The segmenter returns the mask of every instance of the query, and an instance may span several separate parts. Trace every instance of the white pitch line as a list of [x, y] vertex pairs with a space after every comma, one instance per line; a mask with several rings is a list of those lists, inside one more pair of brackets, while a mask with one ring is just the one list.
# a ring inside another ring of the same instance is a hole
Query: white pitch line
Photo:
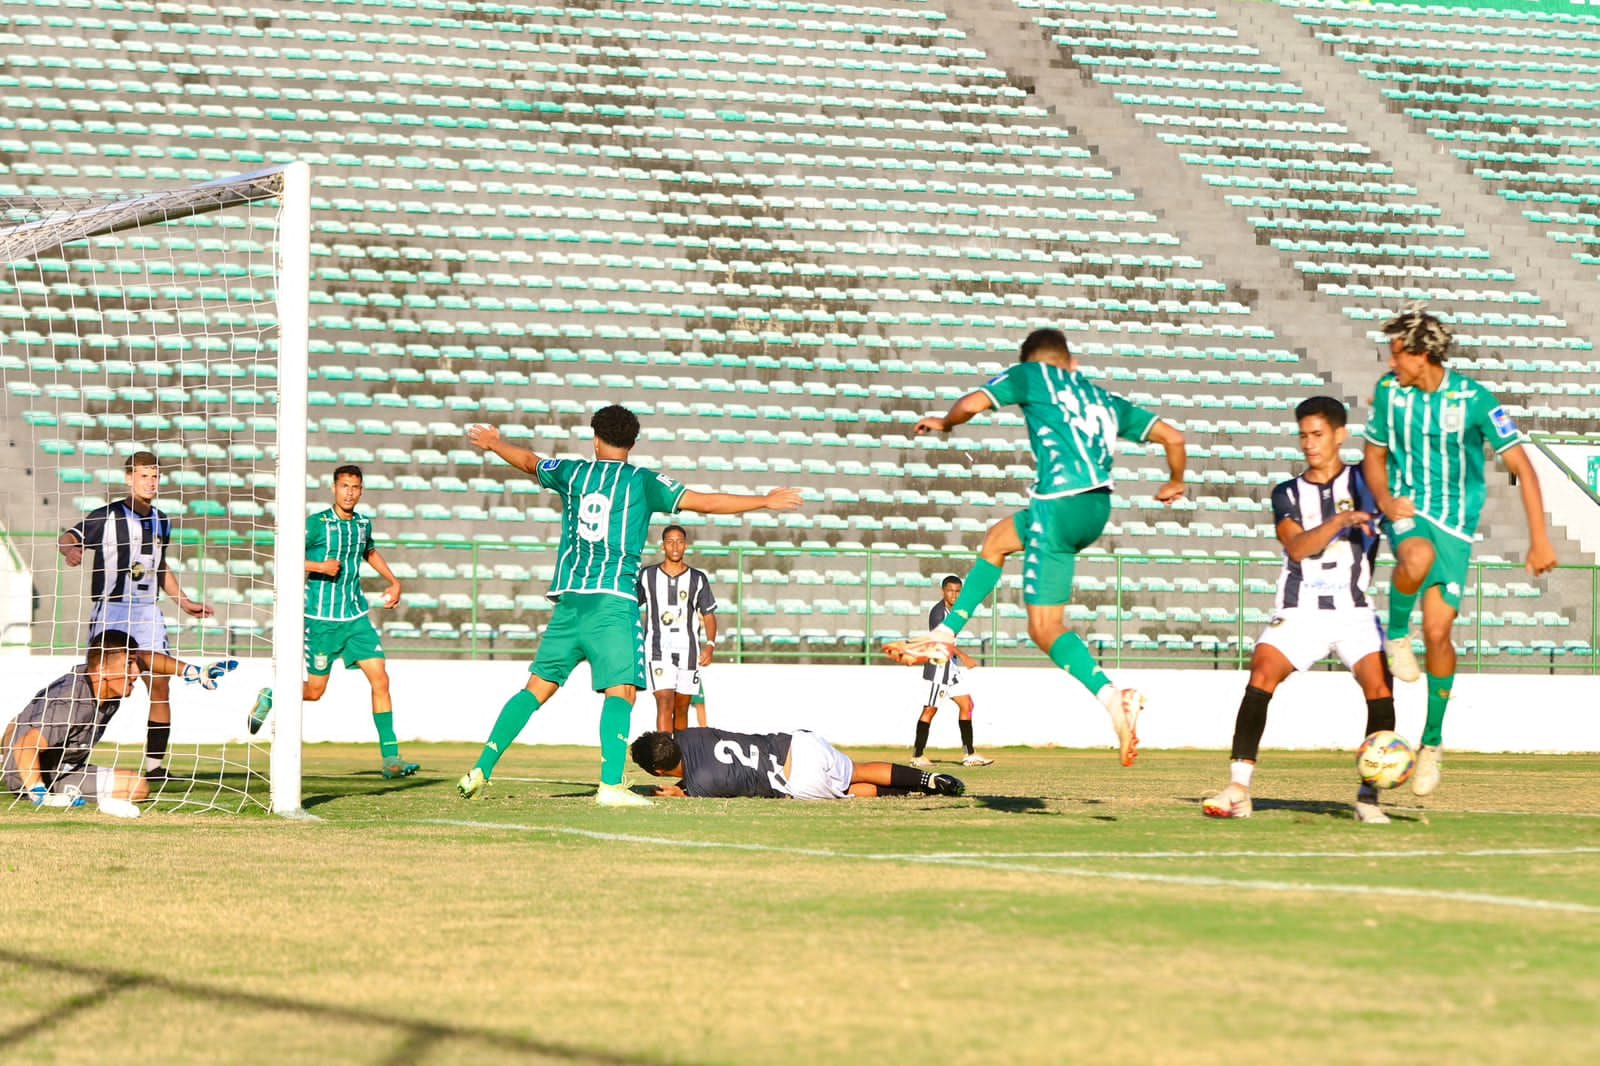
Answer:
[[1112, 851], [954, 852], [921, 853], [918, 857], [945, 859], [969, 858], [988, 859], [1062, 858], [1069, 859], [1108, 858], [1139, 859], [1212, 859], [1245, 858], [1291, 859], [1310, 858], [1361, 858], [1404, 859], [1430, 857], [1546, 856], [1600, 854], [1600, 847], [1580, 847], [1562, 848], [1484, 849], [1466, 850], [1424, 849], [1390, 850], [1318, 850], [1284, 851], [1249, 850], [1151, 851], [1138, 852]]
[[899, 862], [923, 865], [944, 865], [1004, 872], [1015, 872], [1079, 878], [1200, 887], [1227, 887], [1270, 892], [1374, 896], [1465, 903], [1529, 910], [1600, 915], [1600, 907], [1581, 903], [1475, 893], [1356, 884], [1328, 884], [1124, 871], [1111, 871], [1077, 867], [1047, 867], [982, 859], [895, 853], [859, 853], [747, 843], [679, 839], [561, 827], [448, 819], [423, 819], [411, 824], [504, 831], [542, 833], [603, 841], [686, 849], [723, 850], [873, 862]]

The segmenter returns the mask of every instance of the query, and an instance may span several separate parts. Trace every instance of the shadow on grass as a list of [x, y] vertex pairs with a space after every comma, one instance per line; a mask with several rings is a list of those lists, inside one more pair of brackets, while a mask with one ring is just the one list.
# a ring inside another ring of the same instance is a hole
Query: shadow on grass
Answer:
[[[1337, 820], [1354, 821], [1353, 804], [1344, 802], [1282, 799], [1253, 799], [1254, 812], [1273, 811], [1283, 811], [1329, 817]], [[1391, 808], [1385, 808], [1385, 812], [1393, 822], [1415, 822], [1421, 820], [1414, 815], [1401, 813]], [[1197, 805], [1201, 802], [1199, 796], [1189, 801]]]
[[985, 795], [974, 795], [969, 793], [967, 797], [984, 809], [1013, 813], [1059, 813], [1048, 811], [1048, 805], [1044, 800], [1036, 797]]
[[[319, 782], [325, 791], [303, 797], [302, 806], [307, 809], [340, 799], [373, 797], [402, 793], [439, 784], [437, 779], [413, 776], [390, 781], [379, 778], [382, 783], [380, 787], [365, 787], [369, 776], [361, 773], [341, 776], [306, 777], [304, 783]], [[356, 784], [362, 787], [346, 787], [337, 791], [330, 790], [340, 785]]]
[[595, 1066], [643, 1066], [657, 1061], [536, 1040], [480, 1028], [414, 1020], [370, 1010], [325, 1004], [282, 996], [254, 993], [170, 978], [156, 974], [69, 962], [24, 952], [0, 948], [0, 961], [12, 968], [24, 967], [96, 983], [94, 988], [68, 996], [37, 1015], [0, 1031], [0, 1047], [25, 1038], [37, 1038], [51, 1029], [70, 1024], [78, 1014], [102, 1007], [125, 991], [158, 992], [173, 999], [192, 1001], [192, 1005], [214, 1004], [287, 1014], [318, 1021], [385, 1028], [400, 1038], [397, 1047], [376, 1052], [372, 1061], [380, 1066], [400, 1066], [419, 1061], [444, 1044], [456, 1042], [472, 1045], [478, 1050], [534, 1056]]

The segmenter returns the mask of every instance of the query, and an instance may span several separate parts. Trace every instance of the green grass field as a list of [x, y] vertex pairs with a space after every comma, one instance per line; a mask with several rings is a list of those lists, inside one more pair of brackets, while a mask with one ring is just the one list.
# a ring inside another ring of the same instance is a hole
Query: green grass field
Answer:
[[523, 1063], [1595, 1062], [1600, 1030], [1600, 757], [1448, 756], [1443, 788], [1426, 802], [1395, 792], [1392, 826], [1358, 826], [1347, 813], [1354, 773], [1346, 754], [1269, 754], [1257, 778], [1257, 816], [1241, 823], [1203, 820], [1197, 800], [1226, 779], [1222, 754], [1149, 752], [1130, 770], [1102, 751], [999, 750], [995, 767], [965, 771], [969, 797], [804, 804], [780, 801], [664, 801], [652, 810], [606, 811], [592, 806], [593, 751], [565, 748], [516, 748], [484, 801], [462, 803], [451, 787], [476, 747], [410, 745], [426, 769], [414, 780], [383, 782], [367, 746], [308, 747], [305, 796], [319, 823], [156, 811], [131, 824], [83, 811], [0, 811], [0, 1044], [5, 1062]]

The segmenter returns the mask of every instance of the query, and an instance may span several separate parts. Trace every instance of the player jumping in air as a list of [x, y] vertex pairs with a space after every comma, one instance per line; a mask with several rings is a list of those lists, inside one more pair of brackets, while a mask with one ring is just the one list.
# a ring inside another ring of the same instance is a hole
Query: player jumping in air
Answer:
[[1391, 373], [1378, 381], [1367, 426], [1363, 470], [1384, 518], [1380, 524], [1397, 557], [1388, 608], [1389, 664], [1395, 679], [1414, 682], [1422, 675], [1411, 646], [1410, 627], [1414, 605], [1420, 594], [1427, 676], [1427, 716], [1411, 786], [1417, 796], [1429, 795], [1438, 785], [1441, 773], [1442, 726], [1454, 683], [1456, 656], [1450, 635], [1468, 578], [1470, 550], [1485, 501], [1484, 446], [1488, 443], [1517, 481], [1531, 539], [1525, 565], [1530, 575], [1542, 575], [1557, 564], [1548, 536], [1539, 480], [1521, 445], [1525, 439], [1498, 400], [1481, 385], [1443, 365], [1453, 337], [1440, 319], [1415, 307], [1391, 319], [1382, 329], [1389, 339]]
[[148, 781], [138, 771], [93, 765], [88, 760], [110, 721], [141, 676], [140, 656], [129, 634], [112, 628], [90, 639], [85, 661], [38, 692], [0, 737], [0, 769], [5, 787], [41, 807], [77, 807], [93, 800], [102, 812], [121, 818], [137, 818], [141, 812], [135, 804], [148, 797]]
[[[1339, 454], [1348, 436], [1346, 407], [1336, 399], [1320, 395], [1300, 403], [1295, 410], [1307, 471], [1273, 488], [1272, 503], [1276, 534], [1285, 551], [1273, 616], [1253, 651], [1250, 676], [1236, 719], [1229, 786], [1203, 802], [1203, 813], [1217, 818], [1247, 818], [1252, 814], [1251, 781], [1273, 692], [1295, 670], [1306, 670], [1331, 652], [1339, 657], [1361, 686], [1367, 704], [1366, 735], [1395, 727], [1394, 701], [1383, 655], [1383, 633], [1372, 604], [1370, 588], [1378, 540], [1373, 524], [1378, 510], [1360, 467], [1345, 464]], [[1358, 822], [1388, 823], [1379, 805], [1377, 789], [1362, 784], [1354, 808]]]
[[[930, 684], [916, 727], [914, 753], [910, 765], [922, 769], [932, 768], [932, 762], [925, 757], [930, 728], [941, 700], [947, 699], [956, 704], [959, 715], [958, 723], [964, 752], [963, 766], [988, 766], [994, 761], [975, 752], [972, 719], [974, 704], [965, 684], [965, 671], [976, 667], [976, 662], [958, 648], [952, 647], [952, 658], [943, 663], [928, 662], [924, 667], [922, 679]], [[959, 596], [962, 585], [960, 577], [949, 575], [941, 582], [941, 599], [929, 610], [930, 631], [942, 623]]]
[[594, 460], [548, 460], [506, 441], [492, 427], [472, 426], [467, 435], [473, 445], [492, 452], [563, 497], [563, 516], [554, 577], [549, 594], [557, 603], [531, 668], [528, 684], [504, 705], [476, 765], [457, 783], [461, 796], [469, 798], [482, 791], [499, 760], [535, 711], [552, 697], [581, 661], [590, 663], [593, 688], [605, 696], [600, 717], [601, 774], [596, 802], [604, 806], [648, 806], [651, 801], [622, 787], [632, 708], [638, 688], [644, 684], [644, 645], [638, 601], [638, 568], [652, 514], [684, 510], [708, 514], [738, 514], [763, 509], [788, 511], [801, 505], [799, 491], [780, 488], [761, 496], [693, 492], [673, 479], [627, 462], [640, 430], [638, 418], [623, 406], [611, 405], [597, 411], [590, 422], [594, 433]]
[[1137, 720], [1146, 700], [1136, 689], [1115, 687], [1100, 670], [1083, 640], [1064, 626], [1064, 607], [1069, 603], [1077, 555], [1096, 540], [1107, 523], [1111, 508], [1111, 474], [1116, 440], [1149, 441], [1164, 447], [1170, 478], [1155, 494], [1166, 505], [1183, 496], [1186, 453], [1181, 431], [1084, 378], [1061, 330], [1041, 329], [1030, 333], [1021, 346], [1019, 363], [961, 399], [942, 417], [926, 417], [916, 425], [916, 433], [947, 432], [989, 409], [1015, 403], [1022, 408], [1038, 470], [1030, 507], [990, 527], [976, 562], [946, 620], [925, 636], [887, 645], [885, 653], [904, 664], [948, 661], [956, 637], [999, 582], [1006, 557], [1024, 552], [1023, 589], [1030, 638], [1059, 667], [1100, 700], [1112, 718], [1123, 765], [1132, 765], [1137, 753]]
[[679, 797], [754, 797], [820, 800], [897, 795], [920, 792], [959, 797], [965, 793], [965, 784], [951, 775], [924, 772], [911, 767], [882, 762], [859, 763], [813, 732], [799, 729], [791, 733], [745, 734], [710, 728], [689, 728], [670, 733], [658, 731], [644, 733], [632, 743], [632, 759], [652, 776], [681, 778], [678, 784], [657, 787], [656, 795]]
[[[413, 775], [421, 767], [401, 757], [394, 727], [390, 683], [379, 633], [369, 618], [370, 605], [361, 586], [361, 564], [369, 563], [386, 582], [382, 604], [390, 610], [400, 604], [401, 584], [374, 544], [371, 519], [356, 512], [364, 490], [363, 471], [356, 465], [343, 465], [333, 472], [331, 507], [308, 516], [305, 529], [306, 561], [305, 652], [307, 676], [301, 695], [306, 702], [319, 701], [326, 692], [335, 660], [360, 670], [370, 685], [373, 717], [380, 744], [383, 778], [392, 779]], [[250, 716], [250, 732], [258, 732], [272, 706], [272, 690], [262, 688]]]
[[[683, 526], [674, 524], [667, 526], [662, 535], [663, 561], [640, 569], [637, 594], [645, 616], [646, 676], [657, 706], [657, 729], [668, 732], [687, 727], [691, 702], [702, 690], [701, 671], [711, 663], [715, 647], [717, 603], [707, 573], [683, 562], [688, 537]], [[697, 633], [696, 614], [705, 628], [705, 639], [701, 642]], [[699, 726], [706, 725], [703, 701], [698, 706]]]
[[90, 640], [106, 632], [125, 632], [136, 646], [150, 697], [143, 775], [158, 782], [168, 777], [164, 763], [171, 735], [170, 677], [175, 676], [213, 690], [220, 678], [237, 666], [237, 660], [223, 660], [204, 667], [184, 664], [172, 657], [165, 620], [157, 604], [158, 593], [165, 592], [184, 613], [193, 617], [212, 617], [212, 607], [189, 599], [167, 563], [172, 521], [154, 503], [161, 480], [157, 457], [150, 451], [136, 451], [125, 459], [125, 476], [129, 494], [125, 501], [114, 501], [86, 514], [79, 522], [61, 534], [57, 547], [69, 567], [78, 567], [86, 550], [92, 555]]

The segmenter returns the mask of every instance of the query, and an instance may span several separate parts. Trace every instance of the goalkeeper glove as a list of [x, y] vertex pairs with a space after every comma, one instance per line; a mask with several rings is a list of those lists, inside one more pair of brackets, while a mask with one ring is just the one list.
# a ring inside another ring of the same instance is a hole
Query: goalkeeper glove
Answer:
[[43, 784], [34, 786], [27, 793], [35, 807], [72, 808], [84, 806], [86, 802], [84, 798], [75, 787], [69, 787], [66, 792], [59, 794], [50, 793]]
[[219, 681], [225, 675], [238, 667], [239, 662], [235, 659], [217, 661], [203, 668], [195, 664], [187, 664], [182, 673], [183, 681], [190, 683], [197, 683], [204, 689], [210, 691], [216, 689]]

